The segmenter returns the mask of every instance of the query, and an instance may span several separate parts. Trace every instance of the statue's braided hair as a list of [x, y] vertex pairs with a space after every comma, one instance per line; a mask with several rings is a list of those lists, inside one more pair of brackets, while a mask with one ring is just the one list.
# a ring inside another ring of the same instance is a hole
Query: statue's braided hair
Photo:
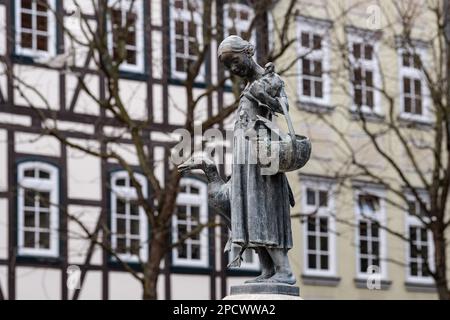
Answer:
[[231, 35], [223, 40], [219, 46], [218, 51], [218, 57], [220, 58], [222, 54], [229, 52], [238, 53], [243, 52], [249, 56], [253, 56], [255, 52], [255, 48], [252, 44], [238, 36], [234, 35]]

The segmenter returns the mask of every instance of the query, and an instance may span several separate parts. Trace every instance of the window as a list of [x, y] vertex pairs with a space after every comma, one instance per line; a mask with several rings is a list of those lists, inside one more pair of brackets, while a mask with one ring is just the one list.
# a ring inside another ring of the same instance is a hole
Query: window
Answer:
[[[255, 250], [249, 248], [244, 251], [244, 252], [242, 256], [243, 260], [240, 267], [234, 267], [230, 268], [231, 270], [258, 271], [260, 270], [260, 268], [258, 256]], [[231, 250], [229, 254], [229, 259], [230, 261], [236, 257], [239, 253], [241, 249], [240, 245], [232, 244]]]
[[253, 38], [253, 32], [250, 38], [246, 35], [249, 29], [253, 18], [253, 10], [249, 6], [235, 2], [229, 1], [224, 7], [224, 39], [230, 35], [237, 35], [244, 39]]
[[[137, 262], [140, 260], [145, 261], [147, 257], [147, 250], [148, 232], [146, 216], [143, 208], [138, 205], [138, 195], [135, 187], [134, 187], [127, 171], [119, 171], [111, 174], [111, 245], [120, 258], [126, 261]], [[141, 174], [135, 174], [135, 178], [141, 186], [144, 196], [147, 196], [147, 186], [146, 179]]]
[[[174, 243], [183, 242], [173, 250], [173, 264], [177, 266], [184, 266], [207, 267], [209, 262], [208, 259], [208, 232], [207, 228], [201, 228], [201, 224], [206, 224], [208, 220], [207, 197], [207, 188], [206, 184], [198, 180], [185, 178], [181, 180], [180, 184], [181, 190], [177, 198], [177, 208], [172, 221], [173, 232], [172, 237]], [[185, 239], [188, 235], [193, 235], [189, 239]]]
[[[170, 20], [171, 25], [170, 29], [171, 33], [171, 67], [173, 76], [177, 78], [184, 78], [190, 65], [197, 60], [197, 52], [198, 46], [201, 46], [201, 27], [202, 23], [201, 14], [202, 8], [201, 1], [197, 0], [171, 0], [171, 14], [172, 18]], [[199, 76], [199, 77], [203, 78], [203, 66]]]
[[119, 0], [110, 0], [111, 10], [109, 25], [110, 32], [108, 33], [109, 37], [109, 46], [113, 56], [116, 61], [124, 59], [120, 67], [122, 71], [139, 72], [144, 72], [144, 45], [143, 22], [143, 1]]
[[[428, 268], [433, 269], [433, 259], [431, 258], [433, 254], [432, 241], [432, 236], [431, 231], [427, 230], [419, 218], [420, 217], [425, 220], [429, 219], [427, 218], [424, 210], [417, 199], [411, 195], [407, 195], [408, 210], [406, 214], [406, 225], [407, 235], [411, 241], [407, 243], [407, 279], [409, 282], [430, 283], [433, 281]], [[423, 197], [423, 202], [427, 205], [429, 200]]]
[[333, 211], [333, 200], [330, 196], [331, 186], [325, 183], [318, 183], [306, 181], [304, 188], [304, 203], [305, 212], [308, 216], [304, 224], [304, 250], [305, 254], [304, 261], [304, 266], [305, 274], [319, 276], [335, 275], [336, 270], [335, 241], [335, 234], [333, 231], [335, 227], [335, 220], [332, 215]]
[[350, 53], [350, 62], [352, 66], [351, 74], [353, 95], [353, 110], [360, 110], [363, 112], [375, 112], [380, 113], [380, 96], [377, 90], [380, 81], [379, 71], [376, 54], [378, 46], [378, 43], [367, 37], [353, 35], [349, 35]]
[[16, 39], [16, 53], [36, 57], [44, 57], [55, 54], [56, 41], [55, 34], [55, 18], [53, 13], [49, 8], [55, 8], [54, 0], [16, 0], [15, 5], [16, 17], [15, 15]]
[[329, 83], [329, 76], [326, 72], [329, 65], [329, 56], [327, 43], [328, 39], [327, 35], [328, 27], [320, 23], [312, 21], [299, 19], [298, 32], [299, 56], [299, 61], [299, 89], [301, 102], [312, 102], [320, 104], [329, 104], [329, 94], [330, 90]]
[[422, 64], [424, 51], [420, 50], [416, 52], [409, 52], [403, 49], [399, 51], [400, 61], [400, 81], [401, 103], [402, 108], [401, 117], [412, 119], [426, 119], [428, 115], [426, 108], [427, 101], [426, 100], [426, 87], [423, 82], [422, 77]]
[[59, 188], [58, 183], [59, 180], [58, 171], [54, 166], [40, 162], [26, 162], [18, 165], [18, 254], [23, 255], [33, 255], [40, 256], [57, 257], [59, 253], [58, 239], [59, 221], [59, 196], [58, 192]]
[[371, 270], [379, 272], [382, 278], [386, 278], [387, 271], [386, 266], [385, 235], [383, 231], [380, 227], [385, 220], [383, 194], [378, 190], [365, 190], [356, 192], [356, 202], [357, 228], [356, 232], [357, 246], [357, 278], [365, 278], [372, 273]]

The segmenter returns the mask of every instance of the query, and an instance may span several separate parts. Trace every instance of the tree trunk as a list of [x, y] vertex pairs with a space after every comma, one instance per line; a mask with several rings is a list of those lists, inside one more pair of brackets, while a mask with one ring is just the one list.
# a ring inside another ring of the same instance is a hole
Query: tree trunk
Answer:
[[447, 263], [446, 256], [446, 241], [443, 228], [436, 228], [433, 232], [433, 236], [435, 251], [434, 249], [435, 272], [436, 273], [435, 282], [439, 299], [442, 300], [450, 300], [450, 292], [448, 288], [446, 268]]

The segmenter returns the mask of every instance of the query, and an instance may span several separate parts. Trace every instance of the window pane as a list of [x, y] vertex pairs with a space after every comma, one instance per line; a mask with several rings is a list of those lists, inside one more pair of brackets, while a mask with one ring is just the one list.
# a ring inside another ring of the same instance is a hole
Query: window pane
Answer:
[[355, 89], [355, 103], [357, 106], [361, 106], [362, 104], [362, 93], [360, 89]]
[[365, 273], [367, 272], [368, 266], [368, 262], [367, 258], [361, 258], [360, 261], [360, 272]]
[[21, 46], [24, 48], [33, 48], [32, 34], [23, 32], [21, 34]]
[[377, 238], [378, 238], [379, 232], [379, 227], [377, 223], [376, 222], [372, 222], [374, 223], [371, 223], [371, 233], [372, 237]]
[[40, 192], [39, 194], [38, 192], [39, 200], [39, 206], [42, 208], [50, 208], [50, 193], [48, 192]]
[[403, 81], [404, 93], [411, 93], [411, 83], [409, 78], [405, 77], [404, 76]]
[[195, 223], [199, 221], [200, 215], [200, 208], [197, 206], [191, 206], [191, 221]]
[[35, 205], [35, 190], [25, 189], [24, 195], [25, 199], [24, 198], [25, 206], [28, 207], [34, 207]]
[[45, 16], [37, 16], [37, 30], [42, 31], [47, 31], [47, 17]]
[[307, 222], [308, 224], [308, 231], [310, 231], [314, 232], [315, 230], [315, 218], [313, 217], [309, 217]]
[[133, 216], [138, 216], [139, 214], [139, 206], [137, 202], [138, 201], [131, 201], [130, 204], [130, 214]]
[[308, 249], [311, 250], [315, 250], [316, 248], [316, 237], [312, 235], [309, 235], [308, 238]]
[[24, 225], [26, 227], [34, 227], [35, 225], [35, 215], [34, 211], [25, 210], [24, 213], [25, 214]]
[[117, 234], [122, 235], [126, 234], [126, 220], [121, 218], [117, 218]]
[[368, 252], [368, 244], [366, 240], [361, 240], [360, 243], [360, 253], [365, 254], [369, 253]]
[[37, 39], [37, 49], [39, 50], [46, 51], [48, 50], [47, 41], [47, 36], [39, 36], [38, 34]]
[[303, 94], [306, 96], [311, 96], [311, 85], [310, 80], [304, 79], [303, 80]]
[[320, 239], [320, 250], [323, 251], [328, 251], [328, 237], [324, 236], [321, 236]]
[[21, 2], [21, 6], [22, 8], [31, 9], [32, 7], [32, 0], [22, 0]]
[[302, 47], [307, 48], [311, 47], [310, 46], [309, 43], [309, 34], [307, 33], [302, 32], [301, 35], [301, 41]]
[[177, 53], [184, 54], [185, 50], [184, 52], [184, 41], [181, 39], [176, 39], [175, 42], [175, 49]]
[[200, 192], [198, 188], [191, 186], [190, 191], [191, 194], [199, 194]]
[[321, 190], [320, 192], [319, 190], [319, 206], [321, 207], [325, 207], [329, 204], [326, 203], [328, 202], [327, 199], [327, 193], [328, 195], [327, 191], [325, 191]]
[[403, 66], [408, 67], [410, 66], [410, 61], [409, 56], [410, 58], [409, 54], [405, 53], [403, 53], [402, 58], [402, 60]]
[[191, 248], [191, 258], [196, 260], [200, 260], [200, 245], [192, 245]]
[[314, 82], [315, 86], [315, 97], [320, 98], [324, 97], [323, 96], [322, 87], [322, 82], [320, 81], [316, 81]]
[[408, 113], [411, 112], [411, 98], [407, 97], [405, 97], [404, 102], [404, 111]]
[[359, 230], [360, 236], [367, 236], [367, 223], [362, 221], [361, 221], [359, 225]]
[[315, 191], [311, 189], [308, 188], [307, 191], [307, 204], [310, 205], [315, 205]]
[[117, 179], [115, 184], [117, 185], [115, 186], [126, 186], [126, 179], [124, 178], [120, 178], [122, 179]]
[[420, 95], [421, 93], [421, 81], [417, 79], [415, 80], [414, 81], [414, 90], [416, 94]]
[[176, 58], [176, 66], [175, 66], [177, 71], [181, 72], [185, 72], [186, 70], [185, 66], [185, 62], [183, 58]]
[[31, 29], [32, 27], [32, 18], [31, 14], [26, 13], [22, 13], [21, 16], [21, 27], [24, 28]]
[[315, 50], [320, 50], [321, 48], [321, 44], [322, 38], [318, 35], [314, 35], [313, 38], [313, 45]]
[[25, 231], [24, 234], [24, 247], [29, 248], [34, 248], [35, 244], [35, 233], [33, 232]]
[[374, 102], [373, 91], [369, 90], [370, 91], [366, 91], [366, 105], [372, 108], [374, 107]]
[[176, 21], [175, 24], [175, 30], [176, 34], [184, 36], [184, 23], [181, 21]]
[[415, 101], [415, 113], [420, 115], [421, 113], [422, 115], [422, 102], [420, 98], [416, 98]]
[[320, 269], [325, 270], [329, 269], [328, 268], [328, 255], [321, 255], [320, 258]]
[[366, 71], [365, 74], [365, 78], [366, 86], [371, 87], [373, 87], [373, 73], [370, 71]]
[[325, 233], [327, 232], [328, 228], [328, 219], [326, 218], [320, 218], [320, 232]]
[[177, 228], [178, 230], [178, 236], [180, 239], [186, 235], [187, 233], [187, 226], [183, 224], [178, 224]]
[[366, 43], [365, 48], [365, 50], [364, 55], [366, 60], [372, 60], [373, 52], [373, 47], [371, 45], [367, 45]]
[[140, 244], [139, 240], [133, 239], [130, 242], [130, 253], [136, 255], [138, 255], [139, 254]]
[[412, 276], [417, 276], [418, 274], [418, 267], [416, 262], [411, 262], [410, 265], [410, 272]]
[[178, 246], [178, 257], [181, 258], [187, 258], [187, 245], [185, 244]]
[[126, 204], [124, 200], [120, 198], [117, 198], [116, 205], [116, 212], [119, 214], [125, 214], [126, 210]]
[[185, 222], [186, 218], [186, 206], [179, 205], [178, 207], [177, 205], [177, 216], [178, 220], [184, 220]]
[[414, 66], [416, 69], [420, 69], [421, 67], [421, 63], [420, 56], [416, 54], [414, 56]]
[[50, 213], [48, 212], [40, 212], [39, 217], [39, 226], [40, 228], [44, 228], [48, 229], [50, 226]]
[[47, 0], [38, 0], [36, 1], [37, 3], [37, 11], [46, 12], [48, 7], [47, 6]]
[[308, 254], [308, 268], [315, 269], [317, 267], [316, 264], [316, 255], [314, 254]]
[[133, 235], [139, 235], [140, 231], [140, 225], [139, 220], [131, 219], [130, 222], [130, 233]]
[[50, 247], [50, 234], [47, 232], [40, 232], [39, 235], [39, 247], [45, 249], [49, 249]]
[[46, 171], [42, 170], [39, 170], [39, 178], [42, 179], [50, 179], [50, 173]]
[[35, 177], [35, 170], [33, 169], [29, 169], [24, 171], [24, 176], [27, 177]]
[[353, 44], [353, 56], [357, 59], [359, 59], [361, 56], [361, 45], [357, 43]]
[[117, 247], [116, 249], [117, 253], [126, 253], [126, 242], [125, 238], [117, 238]]
[[305, 58], [303, 59], [302, 60], [302, 66], [303, 74], [306, 75], [311, 75], [311, 60]]

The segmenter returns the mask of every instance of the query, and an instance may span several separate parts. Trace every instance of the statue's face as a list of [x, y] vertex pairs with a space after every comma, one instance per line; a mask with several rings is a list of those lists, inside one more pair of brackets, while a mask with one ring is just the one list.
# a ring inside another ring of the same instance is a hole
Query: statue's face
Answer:
[[227, 69], [229, 69], [231, 73], [240, 77], [245, 77], [249, 74], [252, 67], [251, 58], [247, 54], [243, 53], [225, 53], [221, 55], [220, 59]]

